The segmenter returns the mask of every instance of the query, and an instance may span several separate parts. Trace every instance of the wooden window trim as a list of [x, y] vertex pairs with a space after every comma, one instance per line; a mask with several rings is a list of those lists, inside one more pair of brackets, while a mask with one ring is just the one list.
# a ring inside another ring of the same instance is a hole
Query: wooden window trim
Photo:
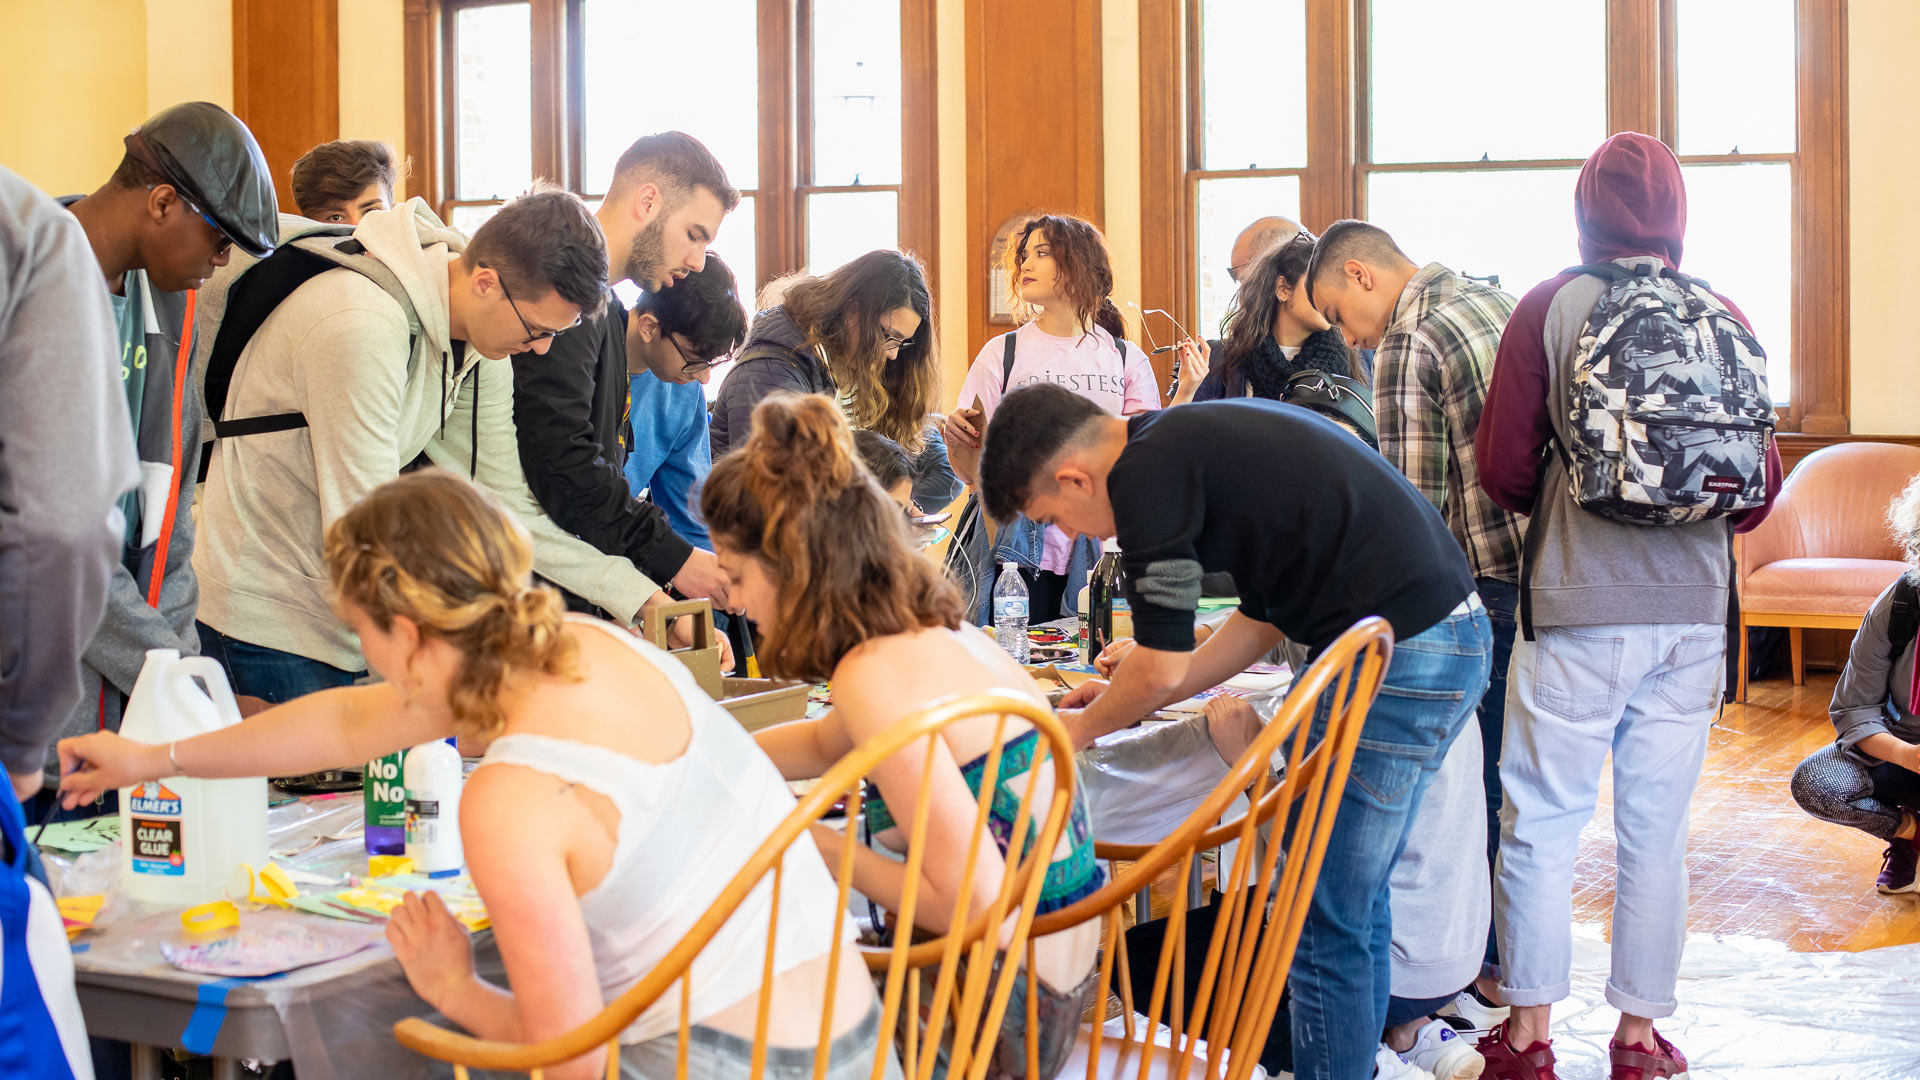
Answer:
[[[902, 65], [902, 183], [886, 185], [811, 185], [810, 0], [758, 0], [759, 186], [741, 193], [755, 198], [757, 275], [751, 290], [806, 264], [805, 200], [808, 195], [846, 191], [896, 192], [899, 246], [922, 259], [932, 287], [938, 293], [939, 222], [936, 12], [925, 0], [900, 0]], [[534, 172], [583, 194], [584, 168], [584, 97], [581, 0], [403, 0], [407, 146], [416, 166], [407, 191], [424, 198], [444, 217], [455, 207], [492, 201], [458, 199], [456, 147], [449, 125], [458, 108], [452, 17], [460, 8], [512, 2], [528, 2], [533, 27], [530, 45]]]
[[[1202, 171], [1198, 0], [1140, 5], [1142, 292], [1190, 326], [1198, 311], [1194, 225], [1196, 181], [1232, 176], [1301, 175], [1301, 212], [1304, 223], [1318, 229], [1341, 217], [1364, 216], [1367, 176], [1392, 171], [1478, 171], [1578, 167], [1578, 160], [1374, 164], [1368, 161], [1367, 0], [1306, 0], [1308, 162], [1305, 170]], [[1791, 402], [1780, 414], [1780, 431], [1823, 437], [1850, 432], [1848, 245], [1847, 17], [1845, 0], [1797, 0], [1797, 148], [1793, 154], [1685, 155], [1683, 164], [1785, 161], [1793, 166], [1792, 346]], [[1607, 0], [1607, 132], [1640, 130], [1678, 144], [1676, 0]]]

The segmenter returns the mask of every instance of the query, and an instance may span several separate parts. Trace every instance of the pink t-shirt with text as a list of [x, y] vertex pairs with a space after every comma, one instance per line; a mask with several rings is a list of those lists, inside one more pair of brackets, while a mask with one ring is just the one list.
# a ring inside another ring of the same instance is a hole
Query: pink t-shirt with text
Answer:
[[[1009, 390], [1048, 381], [1083, 396], [1114, 415], [1131, 415], [1162, 407], [1155, 372], [1144, 352], [1131, 342], [1124, 342], [1124, 357], [1107, 331], [1098, 327], [1083, 335], [1059, 337], [1043, 332], [1036, 323], [1030, 322], [1013, 331], [1016, 341], [1015, 363], [1004, 389]], [[991, 339], [982, 349], [969, 369], [958, 398], [958, 407], [970, 408], [976, 397], [982, 402], [985, 421], [990, 421], [1004, 393], [1002, 384], [1005, 334]], [[1072, 539], [1055, 526], [1047, 528], [1041, 568], [1056, 574], [1066, 571]]]

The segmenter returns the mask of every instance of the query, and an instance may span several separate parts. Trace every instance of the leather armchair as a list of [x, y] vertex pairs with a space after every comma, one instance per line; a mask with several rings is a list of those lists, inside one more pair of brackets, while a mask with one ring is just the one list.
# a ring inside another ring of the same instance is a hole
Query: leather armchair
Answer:
[[1920, 447], [1866, 442], [1834, 445], [1805, 457], [1786, 479], [1771, 514], [1755, 531], [1735, 538], [1741, 628], [1738, 698], [1745, 701], [1748, 666], [1746, 629], [1751, 626], [1789, 627], [1795, 685], [1804, 682], [1803, 630], [1810, 627], [1857, 630], [1870, 603], [1905, 570], [1902, 552], [1885, 521], [1888, 506], [1920, 468]]

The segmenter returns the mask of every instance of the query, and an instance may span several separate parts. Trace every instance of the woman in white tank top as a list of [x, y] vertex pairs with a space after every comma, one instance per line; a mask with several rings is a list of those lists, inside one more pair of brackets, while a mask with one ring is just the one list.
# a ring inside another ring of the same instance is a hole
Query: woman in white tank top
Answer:
[[[314, 693], [221, 731], [168, 746], [145, 746], [107, 732], [62, 742], [65, 801], [165, 775], [212, 777], [293, 774], [349, 766], [456, 733], [486, 756], [466, 785], [459, 816], [469, 870], [488, 910], [512, 991], [475, 976], [468, 937], [436, 896], [410, 897], [389, 922], [388, 936], [412, 986], [426, 1002], [480, 1038], [531, 1043], [574, 1029], [639, 980], [682, 938], [795, 803], [777, 771], [732, 718], [702, 692], [681, 664], [609, 624], [564, 615], [556, 592], [530, 584], [531, 553], [524, 530], [481, 490], [451, 473], [428, 469], [380, 486], [329, 528], [325, 553], [341, 616], [359, 635], [370, 666], [385, 683]], [[814, 844], [803, 837], [786, 856], [768, 1039], [772, 1069], [811, 1075], [824, 1010], [831, 1005], [830, 1077], [866, 1080], [882, 1045], [876, 996], [854, 949], [843, 949], [835, 1001], [822, 1002], [833, 937], [851, 930]], [[769, 874], [691, 965], [690, 1071], [696, 1077], [745, 1076], [750, 1064], [771, 897]], [[680, 993], [677, 985], [622, 1032], [621, 1073], [631, 1077], [674, 1075]], [[546, 1073], [556, 1079], [605, 1075], [602, 1050]]]

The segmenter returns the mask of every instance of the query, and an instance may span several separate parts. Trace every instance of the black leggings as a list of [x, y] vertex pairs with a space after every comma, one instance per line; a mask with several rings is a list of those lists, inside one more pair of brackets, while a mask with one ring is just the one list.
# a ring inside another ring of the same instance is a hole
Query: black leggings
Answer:
[[1856, 828], [1884, 840], [1890, 840], [1901, 825], [1903, 808], [1920, 808], [1920, 775], [1898, 765], [1882, 762], [1869, 765], [1848, 755], [1836, 744], [1830, 744], [1806, 758], [1796, 769], [1791, 781], [1792, 796], [1806, 812], [1822, 820]]

